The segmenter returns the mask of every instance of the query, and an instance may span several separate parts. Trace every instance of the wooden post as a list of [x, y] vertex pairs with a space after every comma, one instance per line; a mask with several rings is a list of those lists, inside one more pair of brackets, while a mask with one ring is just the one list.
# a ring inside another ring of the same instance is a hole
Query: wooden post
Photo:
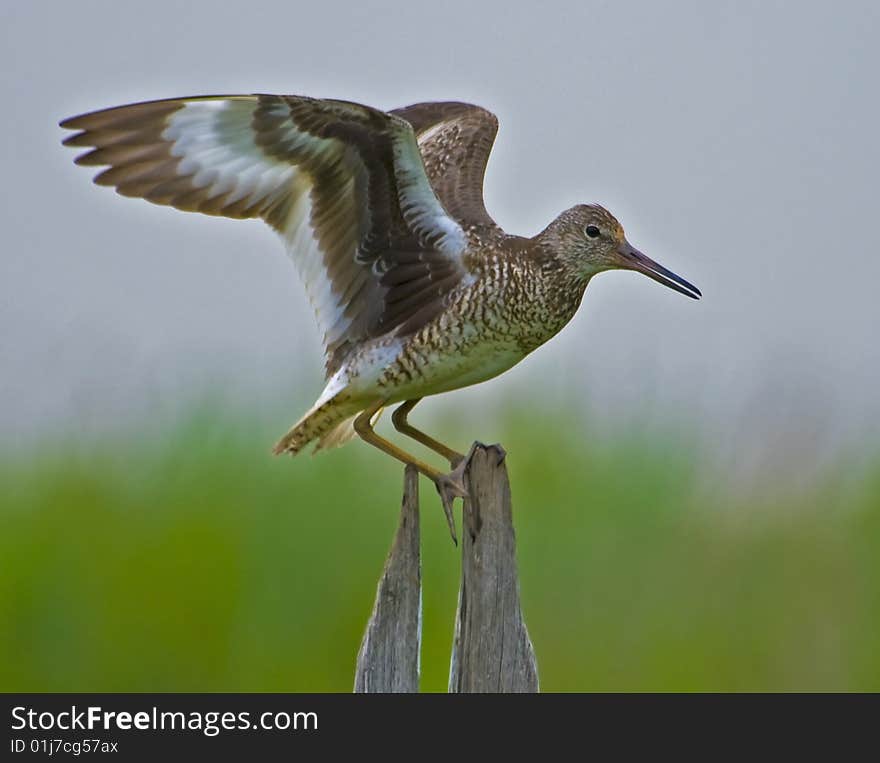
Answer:
[[[475, 442], [467, 459], [466, 482], [470, 496], [463, 504], [462, 570], [449, 679], [449, 692], [537, 692], [539, 687], [535, 656], [521, 612], [510, 491], [503, 450], [499, 445], [487, 446]], [[404, 493], [399, 526], [378, 587], [375, 603], [357, 658], [355, 692], [418, 692], [421, 627], [421, 592], [419, 538], [418, 475], [413, 467], [405, 468]]]
[[449, 681], [449, 692], [537, 692], [539, 688], [536, 658], [521, 612], [510, 491], [505, 462], [505, 451], [499, 445], [487, 446], [475, 442], [468, 457], [467, 482], [470, 498], [464, 501], [462, 541], [462, 570]]
[[359, 693], [417, 692], [419, 687], [419, 662], [421, 631], [421, 581], [418, 488], [418, 473], [413, 466], [407, 466], [404, 473], [404, 490], [399, 525], [378, 586], [374, 607], [358, 653], [354, 692]]

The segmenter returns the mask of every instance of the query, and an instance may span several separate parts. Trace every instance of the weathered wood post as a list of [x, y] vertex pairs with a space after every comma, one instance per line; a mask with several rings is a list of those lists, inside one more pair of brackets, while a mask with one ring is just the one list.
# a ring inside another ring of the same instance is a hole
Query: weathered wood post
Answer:
[[470, 497], [464, 501], [462, 541], [462, 570], [449, 681], [449, 692], [537, 692], [539, 688], [536, 657], [521, 613], [510, 490], [505, 463], [506, 453], [500, 445], [486, 446], [475, 442], [468, 457], [467, 482]]
[[398, 528], [378, 585], [374, 608], [358, 652], [354, 692], [359, 693], [417, 692], [419, 688], [419, 664], [421, 629], [421, 579], [418, 486], [418, 473], [414, 467], [407, 466], [404, 473], [404, 492]]
[[[466, 480], [470, 497], [464, 501], [462, 543], [462, 569], [449, 680], [449, 692], [534, 692], [539, 690], [536, 659], [521, 612], [510, 491], [503, 448], [475, 443], [467, 457]], [[403, 502], [400, 522], [378, 586], [375, 604], [358, 655], [355, 682], [355, 692], [418, 692], [418, 672], [421, 629], [421, 587], [419, 543], [418, 474], [408, 467], [405, 473]]]

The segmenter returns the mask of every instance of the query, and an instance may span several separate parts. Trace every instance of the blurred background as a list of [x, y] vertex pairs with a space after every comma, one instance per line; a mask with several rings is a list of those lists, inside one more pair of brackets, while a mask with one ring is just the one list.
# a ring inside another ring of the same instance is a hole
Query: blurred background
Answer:
[[[489, 384], [434, 398], [413, 416], [463, 450], [471, 440], [501, 441], [509, 452], [524, 608], [546, 690], [880, 690], [880, 307], [880, 258], [869, 225], [877, 205], [880, 7], [873, 3], [550, 2], [519, 11], [502, 2], [310, 4], [293, 2], [207, 3], [34, 2], [0, 4], [0, 91], [3, 108], [0, 306], [0, 691], [349, 691], [358, 644], [397, 517], [402, 475], [396, 464], [361, 443], [312, 459], [272, 459], [270, 447], [322, 389], [320, 341], [301, 285], [273, 233], [259, 223], [187, 215], [99, 190], [60, 142], [62, 117], [126, 102], [200, 93], [273, 92], [344, 98], [388, 109], [423, 100], [469, 100], [495, 111], [502, 125], [485, 180], [487, 207], [505, 230], [531, 236], [572, 203], [600, 202], [622, 221], [632, 244], [703, 289], [698, 304], [631, 272], [599, 275], [570, 327], [515, 369]], [[445, 689], [460, 563], [431, 485], [423, 482], [424, 689]]]

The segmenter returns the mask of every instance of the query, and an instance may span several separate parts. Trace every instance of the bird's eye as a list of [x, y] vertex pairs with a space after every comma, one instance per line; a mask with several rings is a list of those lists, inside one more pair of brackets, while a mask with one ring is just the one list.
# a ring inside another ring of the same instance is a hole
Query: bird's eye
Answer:
[[585, 229], [585, 233], [588, 237], [592, 238], [596, 238], [600, 236], [600, 229], [595, 225], [590, 224]]

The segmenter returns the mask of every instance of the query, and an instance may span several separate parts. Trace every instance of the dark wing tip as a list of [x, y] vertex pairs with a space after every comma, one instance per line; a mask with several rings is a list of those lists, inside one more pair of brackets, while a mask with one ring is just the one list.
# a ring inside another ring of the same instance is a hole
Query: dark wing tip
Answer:
[[79, 142], [86, 135], [102, 131], [135, 131], [148, 122], [154, 123], [167, 117], [180, 109], [190, 100], [211, 100], [215, 96], [197, 96], [190, 98], [176, 98], [148, 101], [112, 107], [68, 117], [58, 123], [62, 129], [81, 131], [65, 139], [64, 145], [94, 145], [94, 143]]

